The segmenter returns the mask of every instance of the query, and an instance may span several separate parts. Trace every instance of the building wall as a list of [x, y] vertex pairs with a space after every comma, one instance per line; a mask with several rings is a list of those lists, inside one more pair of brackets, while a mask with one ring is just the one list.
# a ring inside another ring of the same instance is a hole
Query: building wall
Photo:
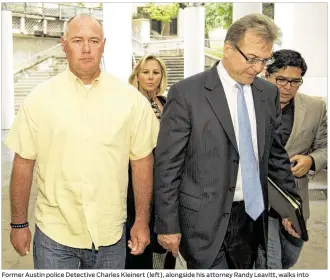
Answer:
[[60, 38], [48, 38], [46, 37], [42, 38], [26, 36], [21, 36], [17, 35], [13, 37], [13, 56], [14, 60], [13, 62], [14, 66], [14, 70], [16, 69], [15, 65], [19, 65], [22, 61], [39, 53], [59, 44], [60, 42]]

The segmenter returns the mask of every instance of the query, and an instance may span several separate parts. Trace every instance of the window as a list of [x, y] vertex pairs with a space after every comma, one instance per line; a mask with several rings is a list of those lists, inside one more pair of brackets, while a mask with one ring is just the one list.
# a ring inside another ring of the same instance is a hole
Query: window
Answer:
[[160, 34], [161, 34], [161, 21], [156, 20], [152, 19], [151, 28], [151, 30], [153, 30]]
[[170, 35], [177, 35], [177, 23], [178, 25], [177, 20], [177, 18], [173, 18], [175, 19], [171, 19], [170, 26]]

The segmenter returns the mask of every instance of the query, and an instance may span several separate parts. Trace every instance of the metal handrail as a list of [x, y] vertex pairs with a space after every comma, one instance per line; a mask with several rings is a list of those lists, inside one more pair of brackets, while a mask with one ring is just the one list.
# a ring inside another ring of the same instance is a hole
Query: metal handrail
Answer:
[[16, 76], [16, 75], [26, 71], [49, 59], [55, 57], [55, 56], [50, 55], [45, 57], [40, 58], [36, 61], [33, 63], [23, 67], [19, 69], [14, 72], [14, 76]]
[[132, 55], [134, 67], [135, 67], [137, 63], [135, 55], [135, 54], [133, 51]]
[[171, 36], [155, 35], [150, 35], [150, 39], [158, 40], [162, 39], [165, 40], [169, 39], [178, 38], [178, 36], [176, 35]]
[[144, 49], [148, 43], [145, 43], [139, 40], [134, 37], [132, 37], [132, 41], [134, 41], [141, 45]]
[[[25, 15], [30, 14], [39, 15], [44, 18], [46, 16], [53, 16], [61, 18], [66, 18], [65, 13], [69, 10], [74, 11], [69, 17], [76, 15], [82, 10], [84, 11], [86, 10], [88, 14], [95, 14], [95, 12], [103, 13], [102, 8], [94, 7], [95, 8], [77, 6], [64, 3], [59, 4], [55, 3], [49, 3], [54, 4], [58, 7], [54, 8], [49, 8], [44, 4], [48, 3], [12, 3], [2, 3], [2, 9], [9, 10], [13, 12], [22, 13]], [[102, 21], [103, 15], [97, 18]], [[44, 13], [51, 11], [53, 12], [47, 15]], [[42, 4], [39, 7], [38, 4]], [[34, 11], [31, 13], [32, 9]]]
[[150, 45], [148, 44], [153, 44], [168, 43], [180, 43], [184, 42], [184, 39], [178, 38], [178, 39], [162, 40], [149, 41], [147, 44]]
[[[34, 60], [32, 59], [37, 59], [41, 57], [39, 56], [45, 55], [43, 54], [49, 53], [53, 50], [59, 47], [60, 45], [61, 47], [61, 44], [57, 44], [59, 45], [56, 45], [44, 51], [38, 53], [26, 59], [19, 63], [19, 65], [24, 65], [29, 63], [27, 62]], [[15, 70], [17, 71], [20, 69]], [[50, 56], [49, 54], [48, 56]]]
[[204, 46], [204, 50], [212, 51], [214, 53], [221, 55], [221, 58], [223, 56], [223, 52], [220, 52], [211, 48]]
[[208, 53], [204, 53], [205, 57], [206, 57], [211, 60], [211, 63], [205, 64], [206, 65], [212, 65], [210, 66], [215, 65], [213, 64], [220, 60], [220, 58], [209, 54]]

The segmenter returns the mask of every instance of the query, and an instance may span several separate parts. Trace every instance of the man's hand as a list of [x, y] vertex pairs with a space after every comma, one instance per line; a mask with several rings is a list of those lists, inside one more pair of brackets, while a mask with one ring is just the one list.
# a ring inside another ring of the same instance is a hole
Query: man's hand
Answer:
[[11, 243], [15, 249], [20, 255], [20, 256], [24, 256], [29, 255], [30, 250], [31, 236], [31, 232], [28, 226], [27, 228], [23, 228], [11, 229], [10, 239]]
[[294, 237], [299, 238], [300, 238], [300, 237], [297, 232], [293, 229], [291, 222], [286, 218], [285, 217], [282, 221], [282, 224], [287, 232]]
[[180, 242], [181, 238], [181, 234], [179, 233], [177, 234], [160, 234], [157, 236], [159, 244], [170, 252], [172, 252], [173, 256], [176, 257], [178, 256]]
[[130, 233], [131, 234], [130, 239], [128, 242], [128, 246], [131, 250], [131, 254], [134, 255], [138, 255], [143, 253], [146, 247], [150, 242], [150, 233], [149, 226], [147, 223], [143, 223], [138, 221], [136, 221], [133, 226]]
[[301, 177], [305, 175], [310, 169], [312, 165], [312, 159], [310, 156], [302, 155], [296, 155], [290, 158], [291, 163], [292, 162], [296, 162], [296, 165], [290, 169], [295, 177]]

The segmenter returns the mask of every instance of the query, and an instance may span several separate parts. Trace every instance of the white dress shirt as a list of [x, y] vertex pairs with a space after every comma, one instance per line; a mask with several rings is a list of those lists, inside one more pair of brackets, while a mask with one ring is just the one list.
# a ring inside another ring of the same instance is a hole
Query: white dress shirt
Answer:
[[[229, 108], [230, 113], [236, 138], [237, 145], [239, 150], [239, 129], [237, 113], [237, 99], [238, 89], [236, 86], [237, 82], [230, 77], [223, 65], [221, 61], [220, 61], [217, 67], [218, 73], [223, 86]], [[255, 110], [252, 92], [250, 85], [243, 85], [244, 96], [246, 101], [250, 123], [252, 136], [253, 148], [257, 163], [257, 167], [259, 171], [258, 158], [258, 151], [257, 130], [256, 123]], [[239, 165], [236, 188], [234, 196], [234, 201], [239, 201], [243, 200], [242, 178], [241, 171], [241, 165]]]

